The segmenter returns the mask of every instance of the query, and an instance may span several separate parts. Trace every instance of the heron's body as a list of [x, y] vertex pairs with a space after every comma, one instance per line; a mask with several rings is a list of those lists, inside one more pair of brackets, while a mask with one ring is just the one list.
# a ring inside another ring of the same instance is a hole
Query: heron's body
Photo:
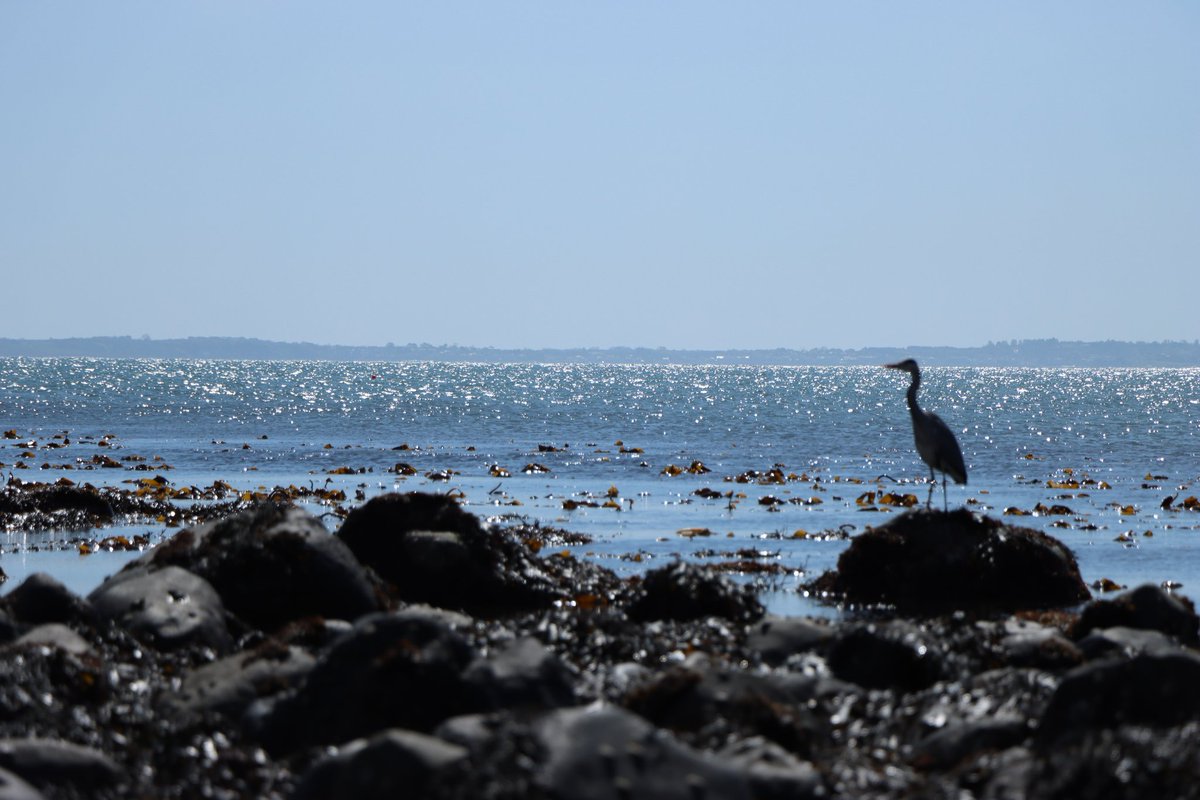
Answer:
[[[943, 478], [944, 505], [946, 502], [946, 480], [947, 476], [959, 484], [967, 483], [967, 473], [960, 447], [952, 431], [936, 414], [926, 411], [918, 405], [917, 394], [920, 384], [920, 371], [915, 359], [907, 360], [884, 366], [908, 372], [912, 379], [907, 392], [907, 401], [912, 421], [916, 448], [923, 461], [930, 467], [931, 479], [936, 486], [936, 472], [942, 472]], [[926, 505], [931, 505], [933, 485]]]

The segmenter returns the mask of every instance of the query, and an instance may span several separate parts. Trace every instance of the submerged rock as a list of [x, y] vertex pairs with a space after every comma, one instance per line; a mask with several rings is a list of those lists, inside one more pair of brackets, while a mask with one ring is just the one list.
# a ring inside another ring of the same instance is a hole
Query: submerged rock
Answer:
[[937, 614], [957, 611], [990, 612], [1061, 607], [1082, 602], [1091, 597], [1070, 551], [1060, 541], [1033, 529], [1009, 526], [989, 517], [978, 517], [965, 510], [950, 512], [914, 510], [856, 537], [839, 558], [836, 570], [823, 575], [808, 588], [851, 603], [891, 605], [901, 613]]

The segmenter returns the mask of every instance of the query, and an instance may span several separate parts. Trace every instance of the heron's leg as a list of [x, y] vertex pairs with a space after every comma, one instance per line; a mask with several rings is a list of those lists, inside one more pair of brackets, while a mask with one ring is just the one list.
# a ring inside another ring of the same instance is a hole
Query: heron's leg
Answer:
[[936, 478], [932, 467], [931, 466], [930, 478], [931, 480], [929, 493], [927, 499], [927, 509], [931, 509], [932, 505], [932, 495], [936, 486]]
[[943, 486], [944, 506], [944, 510], [948, 512], [947, 486], [947, 478], [945, 474], [943, 476]]

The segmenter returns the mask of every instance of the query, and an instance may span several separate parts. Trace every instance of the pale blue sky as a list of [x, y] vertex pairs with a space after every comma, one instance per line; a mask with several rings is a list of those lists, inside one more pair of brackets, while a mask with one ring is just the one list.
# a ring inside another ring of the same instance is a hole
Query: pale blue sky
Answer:
[[965, 345], [1017, 338], [1188, 340], [1200, 337], [1200, 5], [1191, 2], [319, 3], [250, 1], [65, 3], [0, 0], [0, 250], [5, 289], [0, 336], [30, 338], [88, 335], [224, 335], [351, 344], [426, 342], [508, 347], [645, 345], [678, 348]]

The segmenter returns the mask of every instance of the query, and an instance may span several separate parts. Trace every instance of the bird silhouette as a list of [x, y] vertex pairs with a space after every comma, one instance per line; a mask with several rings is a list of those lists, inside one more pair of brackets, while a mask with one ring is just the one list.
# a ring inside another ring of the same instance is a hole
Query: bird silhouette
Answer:
[[888, 368], [908, 372], [912, 379], [906, 394], [911, 417], [916, 448], [923, 461], [929, 466], [932, 483], [927, 501], [927, 507], [931, 507], [933, 490], [937, 483], [935, 471], [942, 472], [944, 508], [948, 509], [946, 481], [948, 476], [958, 484], [967, 484], [967, 473], [960, 447], [953, 433], [943, 420], [933, 413], [924, 410], [918, 405], [917, 394], [921, 379], [920, 370], [916, 361], [910, 358], [899, 362], [883, 365]]

